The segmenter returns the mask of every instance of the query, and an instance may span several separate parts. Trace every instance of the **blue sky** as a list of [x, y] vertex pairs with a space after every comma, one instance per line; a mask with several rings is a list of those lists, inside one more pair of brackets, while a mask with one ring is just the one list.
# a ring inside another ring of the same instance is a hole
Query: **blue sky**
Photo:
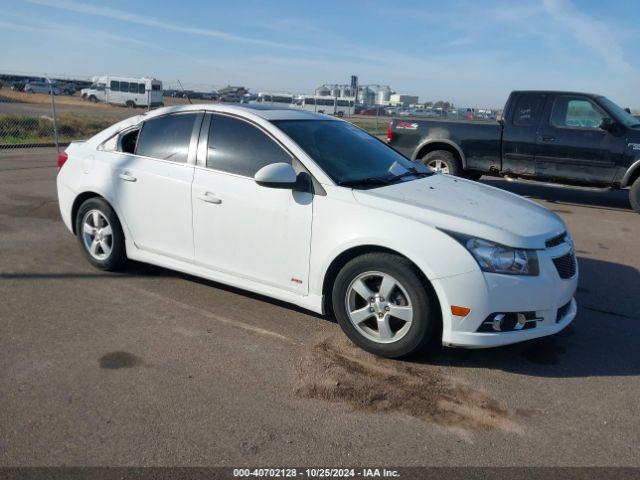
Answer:
[[603, 93], [623, 106], [640, 107], [640, 6], [636, 1], [546, 0], [516, 1], [491, 0], [409, 1], [252, 1], [231, 2], [203, 1], [161, 2], [148, 0], [100, 2], [85, 0], [0, 0], [0, 71], [89, 77], [100, 74], [151, 75], [161, 79], [169, 88], [181, 80], [185, 88], [209, 89], [230, 84], [243, 84], [254, 91], [271, 90], [309, 93], [321, 83], [347, 83], [351, 74], [358, 74], [361, 83], [389, 84], [398, 92], [419, 95], [421, 100], [449, 100], [460, 106], [501, 106], [511, 89], [567, 89]]

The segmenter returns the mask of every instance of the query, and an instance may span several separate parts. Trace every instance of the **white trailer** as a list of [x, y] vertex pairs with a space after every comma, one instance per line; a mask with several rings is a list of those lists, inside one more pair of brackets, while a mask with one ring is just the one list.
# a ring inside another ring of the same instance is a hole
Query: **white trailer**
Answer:
[[156, 79], [147, 77], [138, 78], [110, 76], [93, 77], [93, 84], [89, 88], [81, 90], [81, 95], [83, 99], [95, 102], [101, 102], [126, 106], [131, 108], [139, 106], [146, 107], [154, 107], [163, 105], [163, 97], [162, 82]]

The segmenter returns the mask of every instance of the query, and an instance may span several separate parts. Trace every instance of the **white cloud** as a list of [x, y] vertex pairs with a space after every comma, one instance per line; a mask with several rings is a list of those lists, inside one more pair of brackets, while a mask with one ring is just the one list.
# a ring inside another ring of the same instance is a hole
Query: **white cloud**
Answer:
[[586, 14], [581, 12], [568, 0], [542, 0], [545, 10], [553, 19], [566, 27], [576, 39], [595, 54], [611, 68], [617, 71], [631, 71], [631, 66], [625, 61], [623, 49], [605, 23], [595, 19]]
[[242, 36], [230, 33], [220, 30], [184, 26], [139, 15], [121, 10], [73, 1], [63, 0], [24, 0], [30, 3], [73, 12], [114, 19], [120, 21], [184, 33], [215, 38], [228, 41], [281, 49], [304, 51], [315, 51], [316, 49], [305, 47], [299, 45], [276, 42], [262, 39]]

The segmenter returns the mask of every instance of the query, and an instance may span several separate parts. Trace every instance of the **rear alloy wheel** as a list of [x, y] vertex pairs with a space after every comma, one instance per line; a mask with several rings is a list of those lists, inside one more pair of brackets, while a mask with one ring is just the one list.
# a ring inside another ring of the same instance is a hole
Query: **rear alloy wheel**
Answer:
[[629, 192], [629, 197], [631, 205], [633, 209], [636, 213], [640, 213], [640, 176], [633, 184]]
[[84, 253], [93, 265], [104, 270], [118, 270], [125, 264], [126, 260], [124, 237], [121, 226], [115, 213], [106, 201], [100, 198], [91, 198], [83, 203], [80, 207], [76, 219], [76, 232]]
[[360, 347], [374, 354], [391, 358], [399, 358], [411, 355], [422, 349], [434, 336], [439, 319], [429, 289], [425, 287], [414, 266], [406, 259], [397, 255], [382, 253], [371, 253], [356, 258], [348, 262], [337, 275], [332, 294], [333, 310], [341, 327], [348, 337]]
[[425, 166], [435, 172], [457, 176], [459, 175], [460, 168], [457, 160], [451, 152], [443, 150], [437, 150], [429, 153], [422, 158], [421, 161]]

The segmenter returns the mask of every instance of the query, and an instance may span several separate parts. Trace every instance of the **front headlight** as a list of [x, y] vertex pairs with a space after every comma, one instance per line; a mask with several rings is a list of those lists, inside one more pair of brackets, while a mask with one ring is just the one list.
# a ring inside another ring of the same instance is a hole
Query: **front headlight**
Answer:
[[453, 233], [447, 232], [462, 244], [472, 255], [478, 263], [481, 269], [486, 272], [517, 275], [527, 275], [534, 276], [539, 274], [539, 267], [537, 254], [535, 250], [522, 249], [518, 249], [502, 245], [486, 240]]

